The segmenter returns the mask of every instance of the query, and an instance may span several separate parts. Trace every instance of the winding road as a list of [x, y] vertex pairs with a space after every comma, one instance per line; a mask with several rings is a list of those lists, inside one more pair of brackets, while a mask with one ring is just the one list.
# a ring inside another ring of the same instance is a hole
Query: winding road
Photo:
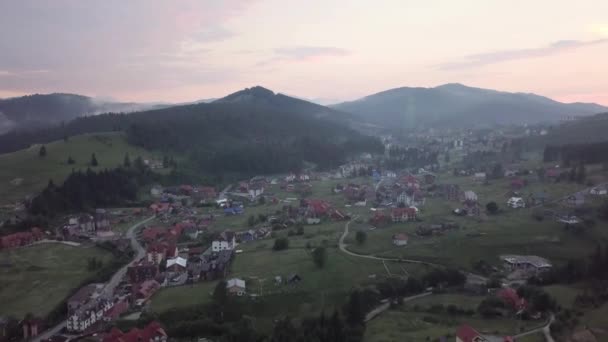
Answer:
[[[145, 256], [145, 250], [136, 237], [136, 229], [152, 220], [156, 216], [152, 216], [138, 222], [129, 228], [126, 233], [126, 237], [130, 239], [132, 249], [136, 252], [131, 262], [119, 269], [106, 284], [103, 290], [103, 294], [111, 295], [116, 287], [121, 282], [127, 271], [128, 267], [131, 263], [140, 259]], [[31, 341], [38, 342], [47, 339], [54, 335], [58, 334], [66, 326], [67, 322], [66, 319], [55, 326], [43, 332]]]

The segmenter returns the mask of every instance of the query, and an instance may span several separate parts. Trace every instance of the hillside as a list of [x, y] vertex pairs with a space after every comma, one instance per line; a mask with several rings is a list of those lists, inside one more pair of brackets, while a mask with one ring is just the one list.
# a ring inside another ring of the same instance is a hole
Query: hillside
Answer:
[[[39, 191], [45, 187], [51, 178], [58, 185], [70, 174], [73, 169], [80, 169], [84, 170], [90, 166], [91, 154], [95, 152], [99, 165], [92, 170], [101, 170], [107, 168], [112, 168], [122, 164], [127, 152], [133, 160], [137, 155], [147, 159], [153, 154], [143, 149], [128, 145], [124, 134], [118, 133], [98, 133], [71, 137], [67, 142], [62, 140], [46, 144], [47, 155], [42, 159], [39, 155], [39, 145], [12, 153], [0, 155], [0, 191], [3, 195], [0, 203], [8, 203], [22, 198], [27, 195]], [[75, 163], [71, 165], [67, 165], [67, 160], [70, 156], [74, 159]]]
[[33, 129], [55, 125], [74, 119], [81, 116], [97, 114], [107, 112], [131, 112], [137, 110], [154, 107], [154, 105], [149, 105], [133, 103], [126, 103], [103, 101], [98, 101], [92, 98], [80, 95], [70, 94], [54, 93], [52, 94], [38, 94], [6, 99], [0, 99], [0, 133], [4, 133], [12, 129], [18, 129], [22, 130]]
[[290, 114], [311, 116], [317, 118], [324, 118], [339, 122], [347, 123], [353, 120], [353, 116], [327, 107], [298, 98], [274, 92], [260, 86], [256, 86], [251, 88], [247, 88], [229, 95], [223, 98], [212, 101], [216, 104], [237, 104], [257, 107], [262, 108], [290, 108]]
[[196, 171], [223, 177], [232, 174], [246, 175], [292, 171], [301, 168], [304, 161], [312, 162], [322, 168], [334, 166], [344, 161], [349, 155], [366, 151], [373, 152], [382, 151], [383, 147], [377, 140], [358, 133], [339, 120], [334, 120], [332, 115], [339, 112], [311, 103], [275, 93], [257, 86], [234, 94], [210, 103], [200, 103], [127, 114], [106, 114], [78, 118], [61, 126], [32, 132], [12, 133], [0, 137], [0, 151], [5, 152], [85, 133], [124, 131], [130, 144], [149, 150], [154, 150], [170, 155], [188, 156], [189, 165]]
[[532, 94], [500, 92], [493, 90], [469, 87], [459, 84], [448, 84], [432, 88], [412, 88], [406, 87], [393, 89], [371, 95], [355, 101], [338, 104], [330, 107], [335, 109], [355, 114], [369, 122], [389, 127], [403, 129], [411, 129], [416, 127], [457, 126], [461, 127], [474, 125], [479, 126], [498, 124], [517, 124], [547, 122], [555, 122], [566, 116], [576, 116], [589, 115], [604, 111], [608, 108], [595, 104], [576, 103], [568, 104], [555, 101], [548, 98]]
[[603, 113], [583, 118], [572, 121], [565, 122], [552, 128], [547, 135], [538, 139], [542, 143], [554, 145], [592, 143], [608, 141], [608, 113]]

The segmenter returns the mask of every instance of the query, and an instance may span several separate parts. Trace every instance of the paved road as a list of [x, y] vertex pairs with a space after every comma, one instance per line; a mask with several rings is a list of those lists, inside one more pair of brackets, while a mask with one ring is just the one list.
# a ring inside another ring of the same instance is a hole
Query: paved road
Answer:
[[[151, 216], [135, 224], [129, 228], [125, 236], [131, 240], [132, 249], [136, 252], [132, 261], [136, 261], [145, 256], [145, 250], [136, 238], [136, 229], [150, 221], [155, 217]], [[107, 294], [111, 294], [125, 275], [130, 262], [117, 271], [103, 289], [103, 293]], [[64, 320], [52, 328], [45, 331], [32, 340], [34, 342], [38, 342], [42, 340], [47, 339], [54, 335], [58, 334], [67, 324], [65, 320]]]
[[[367, 322], [373, 319], [385, 311], [390, 307], [390, 301], [387, 302], [382, 304], [374, 309], [368, 313], [367, 313], [364, 321]], [[403, 299], [403, 303], [420, 298], [422, 298], [434, 294], [431, 292], [426, 292], [424, 293], [404, 298]]]

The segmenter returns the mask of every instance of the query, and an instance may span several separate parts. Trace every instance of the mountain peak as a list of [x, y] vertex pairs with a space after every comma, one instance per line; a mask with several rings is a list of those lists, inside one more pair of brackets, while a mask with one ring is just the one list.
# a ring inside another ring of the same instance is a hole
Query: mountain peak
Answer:
[[228, 95], [227, 96], [214, 101], [212, 101], [218, 103], [239, 102], [246, 102], [257, 99], [270, 99], [277, 95], [273, 91], [268, 89], [261, 86], [255, 86], [253, 87], [244, 89]]

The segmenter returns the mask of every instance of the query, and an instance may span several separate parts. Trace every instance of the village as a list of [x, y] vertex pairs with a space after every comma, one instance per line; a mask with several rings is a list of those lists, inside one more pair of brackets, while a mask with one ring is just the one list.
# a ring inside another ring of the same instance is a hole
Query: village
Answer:
[[[527, 303], [516, 291], [531, 278], [550, 271], [555, 263], [563, 263], [568, 254], [562, 239], [578, 239], [577, 234], [592, 229], [592, 213], [582, 209], [600, 203], [608, 193], [602, 170], [589, 168], [587, 178], [597, 174], [599, 180], [583, 184], [569, 181], [570, 169], [534, 162], [515, 162], [509, 165], [466, 167], [466, 163], [455, 163], [484, 149], [498, 150], [508, 138], [491, 134], [484, 145], [471, 137], [452, 140], [417, 137], [418, 141], [433, 140], [423, 151], [449, 155], [452, 160], [409, 168], [386, 168], [391, 155], [379, 156], [364, 155], [330, 172], [313, 171], [270, 176], [258, 176], [222, 187], [205, 185], [150, 186], [147, 207], [104, 208], [65, 217], [57, 227], [35, 227], [30, 230], [0, 237], [0, 251], [6, 252], [57, 244], [78, 248], [102, 246], [127, 262], [108, 281], [86, 284], [65, 299], [65, 315], [60, 322], [47, 323], [44, 312], [27, 312], [22, 325], [24, 339], [57, 341], [99, 333], [99, 341], [113, 341], [122, 335], [124, 341], [147, 340], [167, 340], [168, 336], [156, 320], [138, 331], [107, 330], [115, 320], [136, 320], [146, 312], [160, 312], [168, 304], [180, 305], [205, 300], [218, 281], [225, 281], [227, 293], [242, 300], [260, 301], [266, 296], [294, 296], [317, 286], [318, 275], [312, 275], [309, 267], [281, 261], [281, 249], [297, 250], [307, 254], [321, 247], [330, 249], [330, 261], [340, 258], [361, 264], [356, 278], [365, 283], [425, 274], [436, 268], [454, 268], [466, 275], [465, 293], [497, 296], [506, 311], [523, 312], [532, 317], [528, 325], [518, 326], [521, 330], [497, 329], [498, 333], [483, 334], [476, 331], [488, 331], [484, 326], [472, 327], [466, 324], [449, 329], [462, 341], [511, 340], [530, 326], [548, 326], [554, 318], [543, 311], [527, 312]], [[328, 293], [353, 285], [349, 271], [340, 268], [342, 284], [328, 284]], [[385, 140], [387, 152], [396, 147], [395, 142], [389, 136]], [[288, 241], [289, 246], [277, 247], [279, 240]], [[89, 260], [89, 266], [95, 270], [97, 260]]]

